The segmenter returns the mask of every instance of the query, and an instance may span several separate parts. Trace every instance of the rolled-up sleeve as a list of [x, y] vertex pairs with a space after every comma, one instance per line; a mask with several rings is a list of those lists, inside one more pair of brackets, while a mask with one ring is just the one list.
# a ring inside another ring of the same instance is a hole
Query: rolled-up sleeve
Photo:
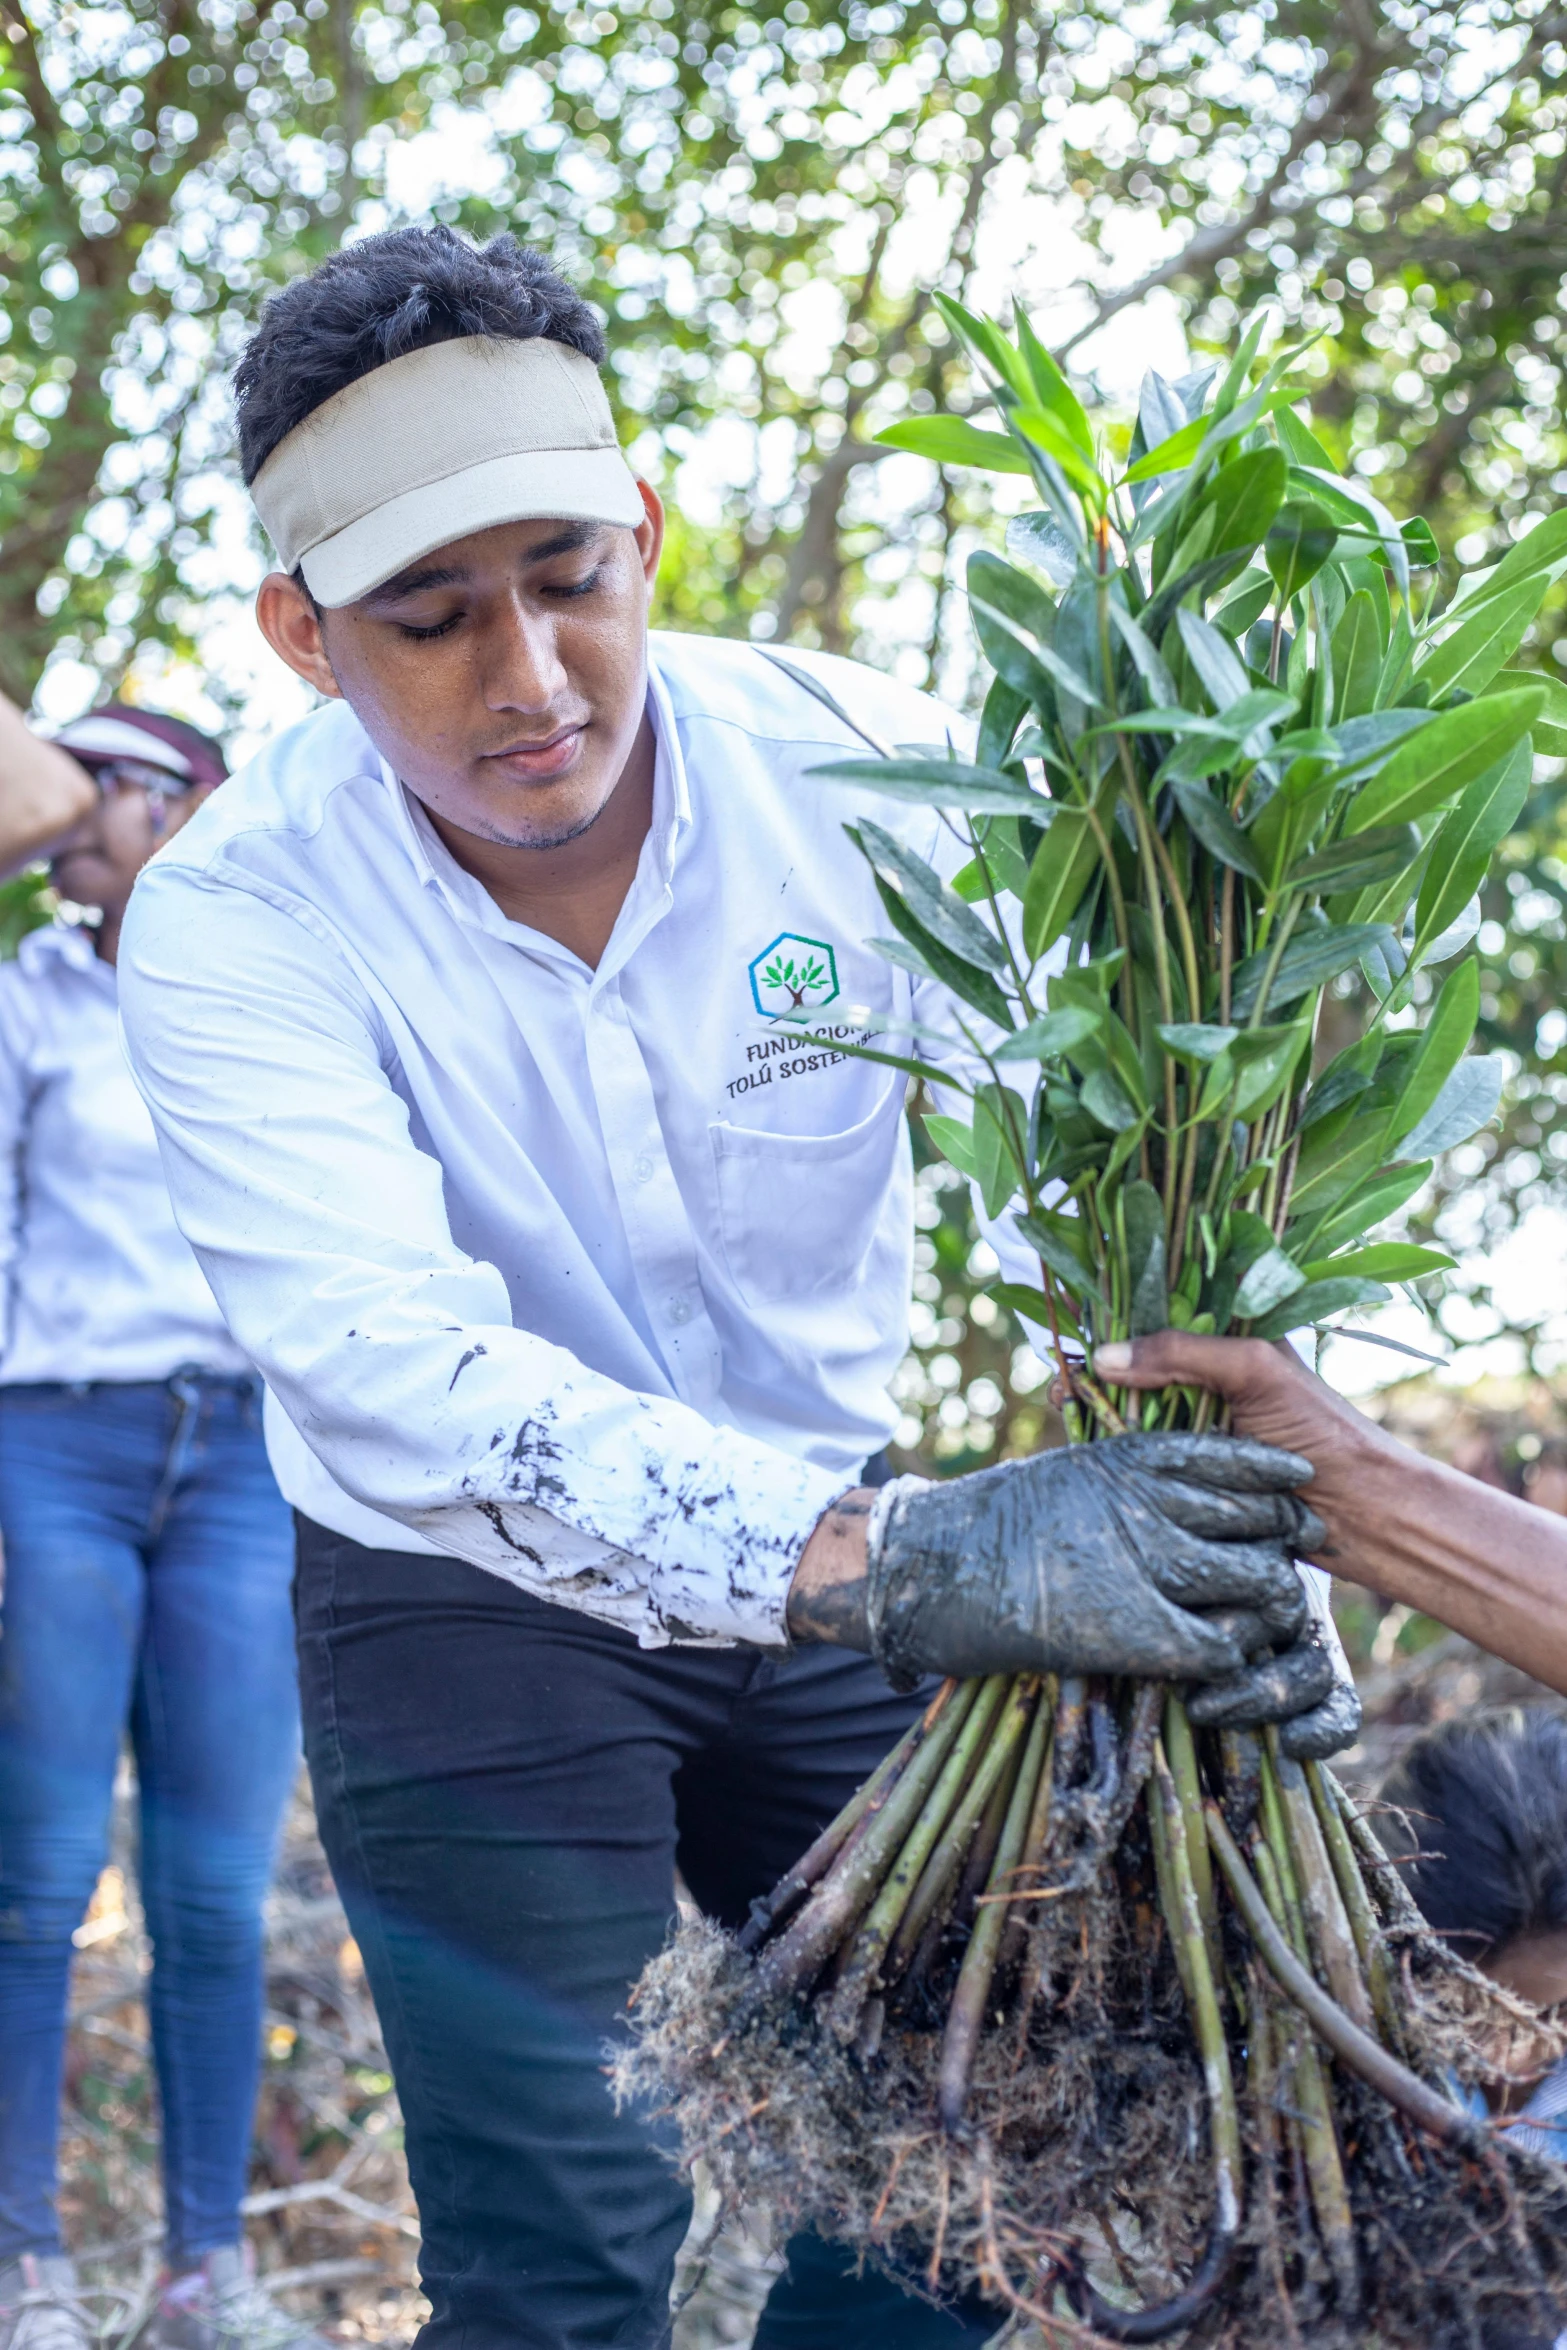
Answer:
[[120, 952], [120, 996], [127, 1055], [156, 1124], [174, 1208], [236, 1338], [318, 1459], [344, 1492], [441, 1546], [544, 1597], [624, 1627], [649, 1647], [679, 1641], [782, 1645], [788, 1582], [810, 1529], [847, 1480], [731, 1429], [714, 1426], [678, 1400], [636, 1392], [590, 1369], [566, 1349], [515, 1325], [501, 1272], [465, 1254], [452, 1239], [439, 1163], [414, 1141], [376, 1006], [323, 924], [254, 890], [175, 866], [151, 869], [137, 886]]

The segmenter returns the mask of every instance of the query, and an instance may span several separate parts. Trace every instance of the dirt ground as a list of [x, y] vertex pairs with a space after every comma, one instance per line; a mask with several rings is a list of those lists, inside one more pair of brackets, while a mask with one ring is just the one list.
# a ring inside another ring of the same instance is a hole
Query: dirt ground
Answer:
[[[261, 2267], [289, 2302], [339, 2343], [409, 2343], [425, 2310], [415, 2280], [417, 2226], [402, 2156], [400, 2121], [373, 2008], [316, 1836], [304, 1787], [292, 1811], [270, 1908], [265, 2073], [247, 2217]], [[149, 2310], [158, 2264], [157, 2121], [140, 1988], [147, 1958], [133, 1889], [129, 1787], [122, 1789], [116, 1865], [106, 1872], [79, 1941], [68, 2071], [62, 2202], [66, 2233], [97, 2299], [106, 2350], [129, 2350]], [[1360, 1745], [1342, 1760], [1345, 1779], [1369, 1793], [1406, 1742], [1428, 1723], [1488, 1703], [1556, 1701], [1527, 1678], [1446, 1636], [1408, 1656], [1394, 1648], [1362, 1673], [1368, 1720]], [[676, 2290], [688, 2296], [677, 2321], [675, 2350], [718, 2350], [748, 2344], [777, 2267], [763, 2214], [710, 2240], [712, 2200], [699, 2193], [697, 2215]], [[1027, 2328], [1006, 2337], [1019, 2350], [1039, 2337]]]

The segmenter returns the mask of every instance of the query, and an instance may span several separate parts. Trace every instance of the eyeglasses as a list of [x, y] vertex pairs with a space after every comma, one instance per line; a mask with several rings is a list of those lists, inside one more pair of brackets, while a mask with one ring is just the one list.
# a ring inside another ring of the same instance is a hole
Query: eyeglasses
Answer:
[[164, 768], [149, 762], [125, 758], [85, 761], [102, 797], [108, 798], [121, 791], [137, 789], [165, 798], [182, 794], [190, 788], [187, 782]]

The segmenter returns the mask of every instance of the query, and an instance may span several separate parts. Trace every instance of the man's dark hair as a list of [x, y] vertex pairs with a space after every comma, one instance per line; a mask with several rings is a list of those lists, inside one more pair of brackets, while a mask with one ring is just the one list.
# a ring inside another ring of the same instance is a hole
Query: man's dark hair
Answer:
[[1506, 1708], [1442, 1724], [1415, 1740], [1381, 1786], [1381, 1800], [1405, 1813], [1378, 1813], [1376, 1826], [1390, 1851], [1413, 1858], [1400, 1872], [1430, 1924], [1465, 1956], [1480, 1960], [1518, 1937], [1567, 1928], [1567, 1720], [1548, 1706]]
[[270, 299], [234, 374], [243, 479], [250, 484], [279, 442], [332, 396], [390, 360], [443, 341], [479, 335], [517, 341], [541, 337], [561, 342], [601, 365], [607, 348], [597, 316], [537, 251], [502, 233], [478, 247], [447, 225], [393, 230], [343, 247], [310, 275], [297, 279]]

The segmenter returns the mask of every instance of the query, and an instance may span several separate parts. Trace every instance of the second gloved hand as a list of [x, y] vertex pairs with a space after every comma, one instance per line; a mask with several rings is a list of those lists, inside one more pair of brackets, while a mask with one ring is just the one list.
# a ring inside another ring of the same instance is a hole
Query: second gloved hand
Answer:
[[[1319, 1705], [1334, 1685], [1332, 1660], [1323, 1649], [1288, 1662], [1308, 1619], [1308, 1602], [1293, 1559], [1324, 1540], [1323, 1528], [1295, 1491], [1313, 1474], [1306, 1460], [1247, 1438], [1173, 1434], [1135, 1434], [1057, 1450], [938, 1484], [899, 1479], [878, 1505], [868, 1543], [866, 1611], [871, 1648], [891, 1676], [905, 1684], [930, 1671], [962, 1677], [1028, 1669], [1226, 1683], [1228, 1722], [1275, 1720]], [[1246, 1661], [1269, 1648], [1284, 1655], [1254, 1668]]]

